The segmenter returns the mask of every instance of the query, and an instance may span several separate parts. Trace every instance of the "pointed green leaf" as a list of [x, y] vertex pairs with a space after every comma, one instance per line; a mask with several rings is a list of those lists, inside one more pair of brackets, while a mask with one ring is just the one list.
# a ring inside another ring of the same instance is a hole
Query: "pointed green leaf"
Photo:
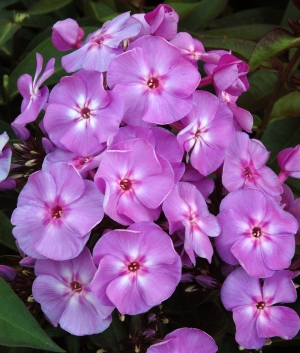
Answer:
[[219, 49], [232, 50], [233, 52], [238, 54], [246, 59], [250, 57], [252, 51], [255, 46], [255, 42], [247, 40], [234, 38], [214, 38], [204, 37], [195, 32], [190, 32], [193, 36], [199, 39], [203, 44], [206, 50], [209, 48], [210, 49]]
[[256, 41], [260, 39], [268, 32], [277, 27], [271, 24], [249, 24], [251, 25], [246, 25], [216, 29], [201, 31], [198, 32], [199, 36], [209, 37], [228, 38], [228, 37], [233, 38], [237, 38]]
[[271, 155], [268, 164], [273, 165], [271, 164], [276, 163], [277, 154], [282, 150], [289, 147], [293, 147], [299, 144], [300, 138], [300, 118], [296, 117], [287, 118], [277, 119], [270, 123], [264, 133], [262, 139], [263, 143], [267, 149], [267, 150], [271, 151]]
[[0, 49], [6, 41], [9, 40], [20, 27], [19, 25], [13, 23], [8, 19], [0, 19]]
[[249, 82], [249, 90], [241, 95], [238, 100], [237, 105], [251, 112], [256, 111], [265, 107], [272, 92], [278, 80], [277, 75], [272, 72], [263, 70], [259, 70], [250, 74], [248, 78]]
[[15, 243], [15, 239], [12, 234], [12, 232], [13, 226], [12, 226], [10, 221], [6, 215], [1, 211], [0, 212], [0, 243], [13, 250], [18, 251]]
[[37, 14], [43, 14], [51, 12], [59, 9], [67, 5], [73, 1], [71, 0], [40, 0], [30, 7], [27, 11], [28, 14], [36, 15]]
[[276, 28], [267, 33], [256, 45], [251, 55], [249, 62], [250, 67], [252, 71], [258, 68], [261, 63], [271, 58], [276, 56], [281, 53], [290, 48], [296, 48], [300, 47], [300, 38], [295, 36], [288, 31], [282, 28]]
[[0, 3], [0, 10], [4, 8], [13, 4], [17, 3], [20, 0], [1, 0]]
[[103, 22], [110, 18], [112, 19], [118, 15], [118, 13], [110, 7], [102, 2], [98, 2], [86, 1], [84, 3], [85, 15], [89, 17], [95, 18]]
[[202, 27], [204, 22], [214, 19], [220, 15], [226, 7], [228, 0], [201, 0], [194, 9], [181, 24], [181, 25], [189, 30], [195, 30]]
[[275, 103], [271, 113], [271, 119], [275, 118], [282, 117], [289, 115], [295, 117], [300, 116], [300, 92], [296, 91], [294, 91], [282, 97], [278, 100]]
[[58, 352], [65, 352], [51, 340], [42, 329], [21, 301], [2, 278], [0, 278], [0, 345], [12, 347], [28, 347], [47, 350], [47, 351]]

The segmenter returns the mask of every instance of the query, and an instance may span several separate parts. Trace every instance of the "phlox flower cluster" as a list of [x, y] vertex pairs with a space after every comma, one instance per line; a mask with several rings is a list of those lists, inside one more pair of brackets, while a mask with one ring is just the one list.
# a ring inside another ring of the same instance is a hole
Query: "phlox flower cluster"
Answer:
[[[296, 301], [293, 272], [288, 270], [295, 254], [295, 235], [300, 221], [299, 199], [296, 201], [284, 182], [288, 177], [300, 178], [299, 146], [280, 151], [278, 158], [281, 171], [278, 176], [266, 165], [270, 154], [259, 140], [251, 139], [247, 133], [252, 131], [253, 119], [250, 113], [235, 104], [239, 96], [249, 88], [247, 79], [248, 65], [225, 50], [206, 51], [201, 42], [185, 32], [177, 33], [178, 14], [170, 6], [161, 4], [151, 12], [132, 16], [128, 11], [105, 23], [83, 40], [84, 32], [72, 18], [57, 22], [53, 27], [52, 44], [61, 51], [73, 50], [62, 58], [62, 65], [68, 74], [50, 90], [42, 83], [54, 73], [54, 59], [50, 59], [42, 73], [43, 56], [36, 54], [37, 66], [34, 79], [27, 74], [22, 75], [17, 84], [23, 98], [21, 113], [11, 125], [21, 141], [8, 147], [8, 134], [0, 135], [0, 189], [20, 188], [17, 207], [12, 214], [13, 234], [23, 256], [22, 267], [34, 267], [33, 297], [52, 324], [79, 336], [102, 332], [110, 325], [115, 307], [120, 315], [135, 315], [147, 312], [172, 296], [180, 282], [194, 282], [206, 288], [221, 288], [221, 299], [225, 308], [232, 311], [236, 326], [236, 340], [242, 347], [258, 349], [273, 335], [289, 340], [300, 330], [299, 316], [291, 308], [271, 305]], [[179, 328], [149, 346], [148, 353], [186, 352], [214, 353], [218, 349], [212, 337], [197, 328]], [[223, 285], [205, 272], [197, 273], [197, 261], [207, 263], [207, 269], [217, 254]], [[44, 109], [43, 119], [38, 124], [44, 135], [40, 147], [26, 126], [37, 119]], [[13, 274], [1, 267], [0, 276], [13, 281]], [[198, 62], [204, 63], [205, 78], [198, 71]], [[213, 84], [215, 95], [201, 88]], [[221, 267], [237, 269], [221, 274]]]

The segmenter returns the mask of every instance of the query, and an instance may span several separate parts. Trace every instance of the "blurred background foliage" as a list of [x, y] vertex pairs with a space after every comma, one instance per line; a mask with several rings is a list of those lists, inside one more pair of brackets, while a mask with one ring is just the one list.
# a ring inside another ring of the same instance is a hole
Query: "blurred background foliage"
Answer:
[[[271, 153], [268, 165], [278, 172], [276, 158], [278, 152], [287, 147], [292, 147], [300, 143], [300, 23], [300, 0], [168, 0], [164, 2], [174, 8], [180, 16], [179, 31], [187, 31], [200, 40], [207, 50], [218, 49], [231, 50], [233, 54], [249, 63], [250, 67], [249, 79], [251, 88], [238, 99], [238, 105], [250, 111], [254, 118], [254, 127], [252, 137], [261, 139]], [[21, 98], [16, 85], [18, 79], [24, 72], [34, 76], [36, 65], [35, 52], [42, 54], [45, 62], [52, 57], [56, 58], [55, 73], [45, 84], [52, 88], [65, 73], [60, 64], [61, 58], [65, 53], [58, 52], [50, 42], [53, 23], [68, 18], [74, 18], [84, 30], [86, 35], [101, 27], [103, 23], [126, 11], [133, 13], [152, 11], [160, 2], [155, 0], [135, 1], [115, 0], [0, 0], [0, 133], [7, 131], [12, 139], [17, 139], [9, 125], [20, 113]], [[0, 346], [0, 353], [63, 352], [54, 342], [69, 353], [106, 352], [140, 352], [136, 349], [144, 319], [143, 314], [121, 321], [116, 313], [112, 324], [104, 333], [87, 337], [74, 337], [61, 329], [52, 327], [37, 310], [35, 317], [43, 328], [42, 330], [26, 310], [4, 282], [0, 280]], [[197, 292], [185, 293], [186, 286], [182, 283], [174, 294], [162, 307], [153, 309], [160, 321], [160, 330], [163, 335], [181, 326], [196, 327], [204, 330], [215, 338], [219, 347], [219, 353], [234, 353], [239, 351], [234, 339], [234, 325], [230, 313], [223, 308], [219, 299], [219, 291], [200, 288]], [[9, 218], [15, 206], [18, 192], [0, 192], [0, 263], [13, 265], [13, 257], [17, 254]], [[271, 345], [263, 348], [265, 353], [300, 352], [300, 334], [291, 341], [284, 341], [276, 337]], [[300, 179], [288, 179], [296, 197], [300, 197]], [[290, 306], [300, 314], [300, 299]], [[217, 270], [211, 267], [209, 271], [218, 277]], [[8, 295], [11, 301], [4, 301]], [[128, 342], [128, 332], [132, 336]], [[200, 64], [200, 73], [204, 74]]]

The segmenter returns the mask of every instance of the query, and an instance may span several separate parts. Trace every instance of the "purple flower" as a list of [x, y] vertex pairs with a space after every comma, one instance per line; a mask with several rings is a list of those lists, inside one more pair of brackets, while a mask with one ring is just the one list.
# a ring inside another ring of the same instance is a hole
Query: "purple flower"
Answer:
[[180, 50], [182, 54], [182, 57], [186, 59], [192, 63], [198, 68], [198, 61], [202, 59], [203, 57], [206, 58], [205, 50], [203, 44], [198, 40], [193, 38], [189, 33], [185, 32], [180, 32], [169, 42], [172, 44]]
[[82, 250], [89, 237], [91, 229], [99, 223], [103, 217], [103, 196], [92, 181], [83, 180], [74, 167], [61, 163], [56, 163], [46, 171], [41, 170], [35, 173], [30, 176], [27, 183], [19, 195], [17, 208], [13, 211], [11, 222], [16, 226], [13, 230], [13, 234], [18, 241], [20, 248], [28, 255], [40, 259], [46, 257], [56, 260], [65, 260], [76, 257]]
[[154, 10], [150, 12], [145, 15], [145, 20], [150, 26], [150, 34], [153, 35], [162, 37], [166, 39], [166, 40], [170, 40], [174, 38], [177, 32], [177, 27], [179, 19], [179, 16], [172, 7], [164, 4], [159, 4]]
[[249, 138], [248, 134], [241, 132], [236, 132], [234, 140], [226, 150], [223, 170], [222, 181], [225, 188], [231, 192], [244, 188], [259, 189], [271, 196], [279, 197], [282, 192], [282, 188], [279, 184], [277, 176], [272, 170], [265, 165], [269, 157], [269, 153], [260, 141]]
[[185, 232], [184, 249], [189, 256], [193, 264], [195, 265], [195, 253], [199, 256], [205, 258], [210, 262], [212, 257], [213, 249], [208, 237], [208, 236], [217, 237], [220, 233], [220, 227], [216, 218], [208, 212], [206, 202], [201, 194], [194, 185], [183, 182], [179, 182], [163, 203], [163, 210], [168, 220], [170, 234], [172, 234], [176, 231], [185, 228]]
[[33, 284], [32, 291], [35, 301], [41, 304], [42, 310], [50, 321], [57, 326], [57, 322], [65, 330], [76, 336], [88, 335], [102, 332], [111, 324], [111, 313], [114, 307], [101, 305], [95, 296], [91, 293], [91, 283], [97, 270], [94, 264], [89, 250], [85, 247], [81, 253], [75, 258], [71, 260], [61, 261], [55, 261], [47, 259], [43, 260], [37, 260], [35, 266], [35, 273], [37, 277]]
[[217, 97], [210, 93], [205, 91], [196, 91], [194, 94], [194, 100], [192, 108], [185, 118], [181, 120], [186, 127], [177, 134], [178, 141], [184, 151], [191, 152], [191, 162], [192, 166], [205, 176], [215, 171], [220, 166], [224, 159], [225, 150], [231, 142], [234, 136], [234, 129], [232, 121], [232, 113], [228, 107], [219, 101]]
[[[284, 209], [286, 211], [290, 213], [294, 216], [298, 223], [298, 226], [300, 225], [300, 198], [295, 199], [294, 201], [294, 196], [291, 190], [287, 185], [283, 184], [282, 185], [284, 191], [282, 195], [281, 205]], [[299, 226], [298, 230], [295, 236], [297, 246], [299, 243], [300, 245], [300, 231]]]
[[295, 239], [294, 235], [298, 229], [298, 225], [294, 217], [289, 213], [284, 211], [271, 197], [265, 195], [262, 191], [253, 189], [243, 189], [231, 193], [221, 202], [220, 209], [220, 213], [217, 217], [221, 227], [221, 234], [215, 240], [216, 248], [221, 258], [226, 262], [232, 265], [236, 265], [240, 263], [249, 274], [254, 277], [269, 277], [277, 270], [281, 270], [287, 268], [290, 264], [295, 251]]
[[110, 217], [121, 224], [126, 225], [141, 221], [154, 221], [159, 217], [161, 210], [159, 207], [172, 189], [174, 185], [174, 174], [171, 166], [166, 159], [155, 153], [154, 148], [146, 141], [142, 139], [135, 139], [122, 142], [113, 146], [114, 150], [108, 150], [102, 154], [99, 168], [95, 176], [95, 182], [101, 192], [105, 193], [104, 206], [104, 212]]
[[281, 170], [279, 175], [278, 178], [280, 182], [281, 183], [282, 183], [289, 177], [300, 178], [300, 145], [298, 145], [294, 148], [288, 148], [283, 150], [279, 152], [277, 157], [279, 165]]
[[222, 53], [217, 64], [205, 63], [204, 68], [208, 75], [213, 75], [214, 84], [217, 91], [225, 91], [230, 94], [234, 96], [238, 96], [249, 89], [249, 84], [246, 76], [249, 70], [249, 67], [246, 63], [230, 54], [225, 52], [222, 56]]
[[183, 353], [195, 352], [202, 353], [216, 353], [218, 349], [213, 338], [204, 332], [198, 329], [192, 328], [180, 328], [166, 335], [163, 341], [152, 345], [148, 348], [147, 353], [172, 353], [170, 352]]
[[16, 275], [16, 270], [8, 266], [4, 265], [0, 265], [0, 277], [1, 277], [6, 281], [13, 281]]
[[135, 37], [141, 31], [141, 23], [137, 20], [130, 17], [130, 13], [126, 12], [116, 17], [112, 20], [105, 22], [101, 28], [88, 36], [84, 42], [81, 48], [67, 55], [62, 58], [62, 67], [68, 72], [74, 72], [82, 69], [95, 70], [102, 72], [106, 72], [109, 64], [113, 58], [122, 53], [123, 49], [121, 43], [124, 40]]
[[128, 46], [129, 50], [116, 58], [110, 64], [107, 75], [107, 81], [110, 88], [121, 96], [123, 100], [125, 108], [125, 115], [123, 119], [127, 124], [134, 125], [145, 125], [145, 122], [150, 123], [165, 124], [174, 122], [184, 117], [190, 111], [192, 104], [192, 94], [198, 85], [200, 80], [200, 75], [197, 69], [189, 62], [182, 58], [179, 50], [160, 37], [147, 36], [138, 39]]
[[127, 230], [114, 230], [103, 235], [95, 246], [93, 255], [95, 263], [99, 266], [98, 270], [92, 283], [92, 291], [103, 305], [115, 305], [121, 314], [125, 314], [134, 315], [145, 312], [154, 306], [158, 305], [171, 296], [180, 280], [181, 274], [181, 261], [174, 249], [170, 238], [160, 227], [153, 223], [149, 222], [141, 222], [130, 226]]
[[103, 87], [103, 77], [100, 72], [92, 70], [83, 70], [70, 77], [64, 77], [53, 89], [50, 95], [49, 102], [44, 120], [44, 126], [51, 140], [61, 149], [67, 149], [80, 156], [89, 157], [103, 150], [102, 143], [107, 141], [108, 138], [114, 136], [118, 131], [123, 114], [122, 103], [114, 92], [105, 91]]
[[82, 43], [81, 39], [83, 38], [84, 34], [84, 29], [80, 28], [78, 24], [75, 20], [69, 18], [61, 21], [56, 22], [52, 28], [52, 42], [55, 47], [60, 51], [66, 51], [75, 48], [77, 49], [81, 47]]
[[[23, 98], [21, 109], [21, 113], [13, 122], [12, 126], [18, 137], [20, 134], [22, 139], [26, 139], [22, 133], [18, 133], [19, 131], [24, 129], [26, 124], [31, 122], [35, 120], [40, 112], [45, 107], [49, 94], [49, 89], [45, 86], [40, 89], [40, 87], [54, 72], [54, 66], [55, 60], [54, 58], [50, 59], [46, 65], [45, 69], [43, 74], [38, 78], [42, 71], [43, 62], [43, 58], [41, 54], [37, 53], [36, 54], [37, 67], [33, 81], [31, 76], [27, 74], [22, 75], [19, 79], [17, 83], [18, 88]], [[19, 124], [22, 127], [18, 127]]]
[[293, 302], [297, 299], [297, 295], [295, 287], [291, 279], [293, 273], [289, 271], [278, 271], [272, 276], [265, 279], [262, 286], [259, 278], [250, 277], [242, 268], [238, 268], [230, 274], [223, 284], [221, 291], [221, 299], [226, 309], [233, 311], [233, 318], [236, 325], [236, 341], [243, 347], [249, 349], [260, 349], [269, 337], [278, 336], [284, 339], [291, 339], [297, 334], [300, 328], [300, 320], [297, 313], [293, 310], [287, 307], [281, 306], [271, 306], [280, 303], [289, 303]]
[[232, 112], [234, 117], [234, 121], [236, 125], [237, 130], [239, 131], [242, 129], [250, 133], [252, 132], [253, 122], [253, 116], [248, 111], [237, 106], [235, 102], [238, 98], [238, 96], [235, 96], [231, 95], [225, 91], [220, 91], [219, 94], [219, 99], [224, 103], [230, 108]]

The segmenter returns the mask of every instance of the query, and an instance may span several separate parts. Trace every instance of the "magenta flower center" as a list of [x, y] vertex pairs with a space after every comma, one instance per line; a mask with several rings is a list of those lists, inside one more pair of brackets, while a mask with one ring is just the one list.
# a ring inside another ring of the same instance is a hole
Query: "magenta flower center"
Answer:
[[245, 167], [247, 168], [244, 168], [244, 174], [246, 177], [247, 178], [252, 178], [252, 173], [250, 168], [249, 167]]
[[154, 78], [149, 79], [149, 82], [148, 80], [147, 84], [150, 89], [154, 89], [158, 87], [159, 85], [159, 81], [158, 79], [153, 77]]
[[265, 305], [265, 302], [262, 301], [258, 302], [259, 303], [255, 306], [260, 310], [264, 309]]
[[76, 292], [80, 292], [82, 290], [82, 286], [79, 282], [75, 281], [73, 281], [70, 285], [73, 291]]
[[260, 237], [262, 234], [261, 228], [257, 227], [254, 227], [252, 230], [252, 235], [256, 238]]
[[136, 272], [140, 267], [139, 263], [135, 261], [136, 262], [131, 262], [128, 266], [128, 270], [132, 272]]
[[52, 209], [52, 218], [60, 218], [62, 215], [62, 208], [58, 205]]
[[120, 185], [121, 189], [124, 189], [122, 190], [127, 191], [131, 189], [132, 185], [131, 181], [128, 179], [123, 179], [122, 181], [121, 179]]
[[88, 119], [90, 116], [90, 109], [86, 107], [84, 107], [81, 111], [81, 116], [86, 119]]

